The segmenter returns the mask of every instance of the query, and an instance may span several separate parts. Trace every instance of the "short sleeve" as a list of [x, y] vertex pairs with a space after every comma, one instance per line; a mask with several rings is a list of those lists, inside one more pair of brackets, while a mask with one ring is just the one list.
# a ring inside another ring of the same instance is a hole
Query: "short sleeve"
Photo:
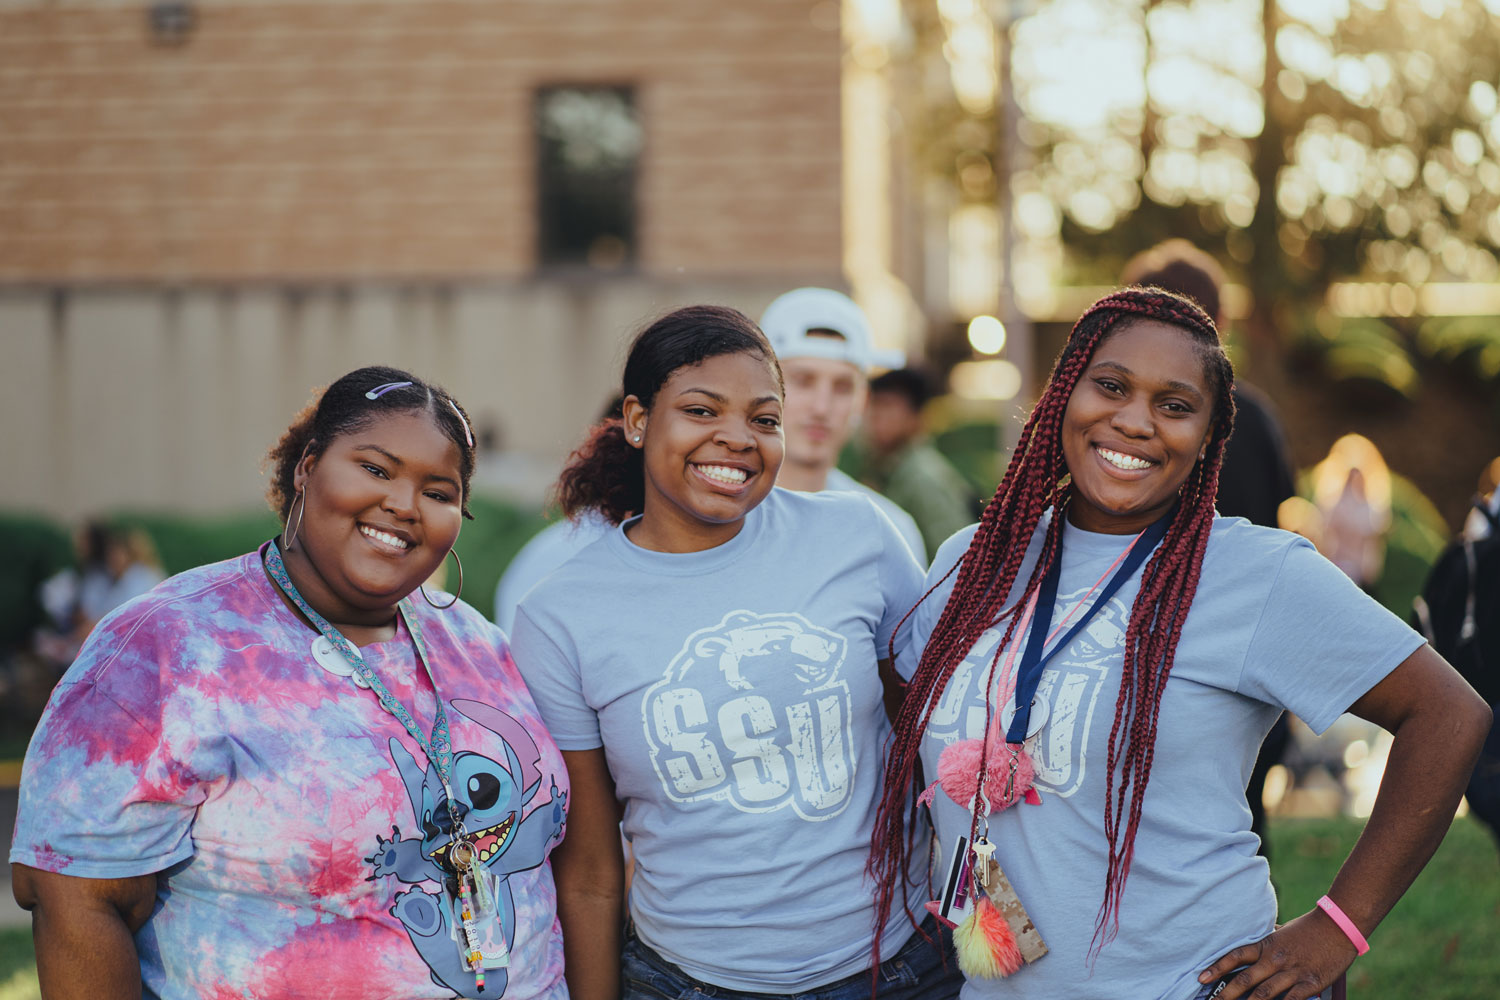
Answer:
[[[57, 688], [32, 739], [23, 767], [16, 827], [9, 860], [46, 871], [88, 878], [120, 878], [159, 872], [193, 855], [192, 822], [205, 794], [203, 782], [181, 762], [165, 737], [156, 665], [134, 645], [122, 654], [100, 649], [101, 643], [87, 645], [69, 676]], [[135, 680], [150, 696], [133, 698], [129, 709], [109, 688]], [[95, 654], [110, 653], [107, 676], [95, 668]]]
[[[956, 567], [967, 551], [978, 525], [972, 525], [957, 532], [941, 545], [933, 559], [925, 580], [921, 584], [916, 598], [921, 602], [901, 630], [905, 635], [898, 635], [896, 668], [899, 675], [907, 681], [914, 676], [931, 633], [952, 591], [957, 576]], [[941, 587], [931, 593], [927, 592], [940, 583]]]
[[597, 712], [585, 700], [578, 656], [566, 654], [535, 620], [524, 602], [516, 612], [510, 644], [511, 654], [547, 726], [559, 748], [570, 751], [594, 749], [603, 745]]
[[923, 572], [916, 556], [893, 522], [873, 501], [869, 499], [868, 506], [876, 523], [878, 553], [877, 566], [882, 595], [885, 599], [885, 610], [876, 632], [877, 659], [885, 659], [889, 654], [890, 642], [898, 624], [906, 617], [921, 596]]
[[1240, 693], [1289, 708], [1319, 734], [1425, 642], [1421, 636], [1363, 591], [1303, 539], [1289, 545], [1249, 645], [1239, 687]]
[[872, 494], [876, 498], [876, 505], [891, 521], [924, 571], [926, 567], [927, 546], [914, 518], [901, 508], [879, 494]]

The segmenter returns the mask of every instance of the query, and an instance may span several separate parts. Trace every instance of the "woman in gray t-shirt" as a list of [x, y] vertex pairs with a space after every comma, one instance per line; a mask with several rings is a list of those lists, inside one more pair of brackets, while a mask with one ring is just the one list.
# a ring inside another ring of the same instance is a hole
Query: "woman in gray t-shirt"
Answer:
[[[1322, 994], [1368, 946], [1365, 940], [1441, 842], [1489, 723], [1489, 709], [1434, 651], [1294, 535], [1214, 515], [1218, 470], [1233, 423], [1232, 372], [1210, 318], [1193, 302], [1158, 289], [1128, 288], [1101, 299], [1077, 323], [982, 522], [940, 548], [897, 665], [912, 682], [896, 726], [874, 849], [883, 905], [895, 896], [911, 852], [901, 820], [921, 762], [926, 769], [940, 853], [992, 851], [1049, 950], [1026, 965], [1005, 940], [1029, 931], [982, 917], [999, 911], [989, 887], [976, 887], [973, 912], [955, 932], [968, 997], [1183, 1000], [1261, 995], [1303, 1000]], [[1283, 707], [1324, 729], [1346, 708], [1396, 734], [1382, 790], [1364, 834], [1318, 907], [1279, 928], [1265, 860], [1257, 857], [1243, 790], [1261, 740]]]
[[[565, 512], [597, 512], [616, 527], [578, 553], [522, 599], [514, 622], [513, 653], [566, 760], [572, 785], [568, 835], [553, 856], [571, 996], [582, 999], [648, 997], [688, 995], [695, 989], [720, 997], [794, 995], [832, 1000], [888, 1000], [956, 996], [960, 977], [939, 950], [945, 938], [931, 921], [922, 933], [900, 907], [876, 924], [874, 888], [865, 871], [889, 723], [885, 708], [891, 636], [920, 595], [921, 571], [895, 527], [868, 498], [853, 493], [801, 494], [773, 487], [783, 457], [780, 369], [762, 333], [738, 311], [707, 306], [676, 311], [643, 330], [632, 346], [623, 376], [623, 418], [599, 425], [564, 471], [558, 489]], [[636, 858], [629, 898], [631, 930], [622, 944], [624, 896], [620, 825]], [[876, 940], [887, 960], [870, 969]], [[911, 867], [925, 881], [926, 852]]]

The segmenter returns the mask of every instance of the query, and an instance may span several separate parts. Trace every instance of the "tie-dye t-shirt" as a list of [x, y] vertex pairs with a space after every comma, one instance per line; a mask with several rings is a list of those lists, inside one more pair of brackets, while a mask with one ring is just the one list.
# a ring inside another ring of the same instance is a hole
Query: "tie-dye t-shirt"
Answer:
[[[561, 839], [568, 783], [559, 752], [543, 726], [500, 631], [463, 603], [442, 611], [414, 602], [437, 684], [447, 708], [455, 751], [452, 786], [463, 824], [475, 836], [496, 893], [489, 952], [508, 953], [506, 965], [488, 970], [483, 995], [462, 965], [433, 852], [449, 841], [442, 789], [415, 739], [350, 677], [348, 663], [282, 602], [257, 553], [180, 574], [105, 618], [54, 693], [26, 757], [11, 861], [72, 876], [110, 878], [162, 872], [155, 911], [135, 937], [147, 997], [233, 997], [564, 999], [563, 958], [548, 851]], [[392, 640], [362, 647], [367, 663], [430, 731], [436, 701], [403, 623]]]

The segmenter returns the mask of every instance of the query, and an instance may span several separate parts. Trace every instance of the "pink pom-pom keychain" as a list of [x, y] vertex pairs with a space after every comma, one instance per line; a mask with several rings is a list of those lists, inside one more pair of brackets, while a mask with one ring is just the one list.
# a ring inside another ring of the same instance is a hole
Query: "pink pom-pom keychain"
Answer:
[[[1029, 802], [1040, 802], [1033, 789], [1035, 774], [1034, 762], [1021, 744], [1000, 743], [998, 739], [992, 739], [984, 785], [984, 797], [995, 812], [1005, 809], [1023, 797]], [[967, 739], [955, 743], [944, 749], [939, 758], [937, 783], [948, 797], [960, 805], [967, 806], [976, 798], [983, 749], [981, 739]], [[1007, 752], [1001, 752], [998, 746], [1003, 746]]]

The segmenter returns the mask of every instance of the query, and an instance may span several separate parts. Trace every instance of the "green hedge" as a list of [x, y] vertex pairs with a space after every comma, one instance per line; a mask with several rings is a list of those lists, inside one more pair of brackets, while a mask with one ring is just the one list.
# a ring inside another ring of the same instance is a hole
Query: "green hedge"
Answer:
[[38, 599], [39, 584], [74, 561], [71, 537], [66, 528], [40, 516], [9, 512], [0, 514], [0, 551], [6, 552], [6, 558], [0, 562], [0, 650], [9, 651], [26, 644], [34, 630], [43, 623], [44, 614]]
[[[44, 616], [36, 598], [40, 583], [74, 561], [69, 528], [39, 516], [10, 513], [0, 515], [0, 545], [7, 554], [0, 571], [0, 650], [14, 650], [26, 644]], [[251, 550], [280, 530], [279, 521], [267, 511], [204, 517], [125, 510], [105, 518], [112, 524], [143, 529], [156, 547], [164, 569], [170, 574], [239, 555]], [[464, 599], [488, 616], [492, 614], [494, 591], [500, 575], [521, 546], [546, 523], [540, 512], [490, 498], [475, 496], [469, 504], [476, 520], [464, 524], [456, 549], [464, 564]], [[450, 568], [449, 585], [457, 583]]]

